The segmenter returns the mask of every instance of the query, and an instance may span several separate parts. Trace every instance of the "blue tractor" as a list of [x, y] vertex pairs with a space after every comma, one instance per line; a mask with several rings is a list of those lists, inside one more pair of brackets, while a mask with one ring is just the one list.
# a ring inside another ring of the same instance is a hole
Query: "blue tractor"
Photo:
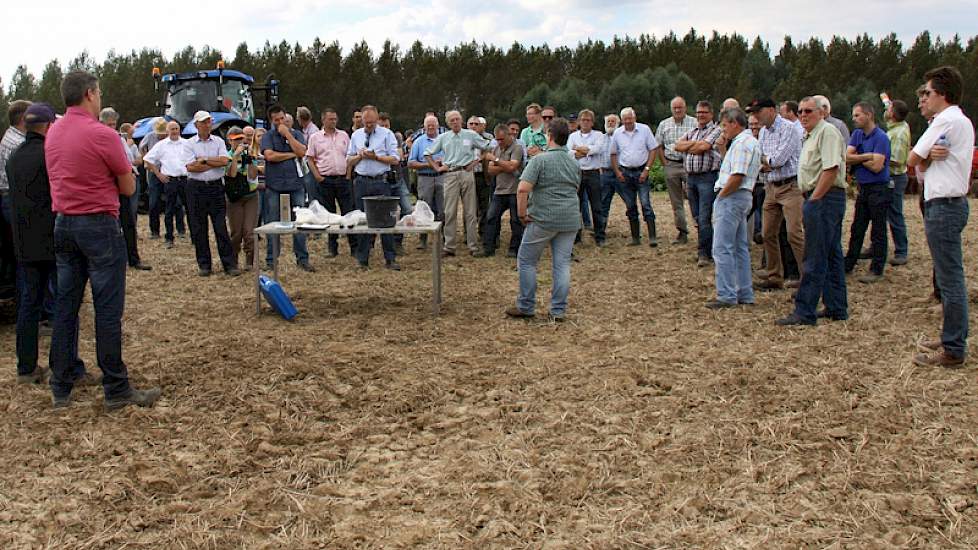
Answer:
[[[256, 115], [256, 92], [262, 93], [261, 101], [257, 106], [261, 116], [270, 105], [278, 101], [278, 81], [269, 76], [264, 85], [256, 85], [253, 76], [234, 70], [225, 69], [223, 61], [218, 61], [217, 69], [162, 75], [158, 67], [153, 69], [154, 87], [158, 94], [163, 84], [164, 91], [162, 104], [158, 101], [156, 105], [165, 119], [178, 121], [183, 128], [182, 133], [185, 138], [197, 134], [191, 118], [197, 111], [204, 110], [211, 114], [214, 133], [224, 136], [231, 126], [262, 126], [266, 122]], [[138, 120], [134, 126], [133, 137], [137, 142], [150, 132], [154, 116]]]

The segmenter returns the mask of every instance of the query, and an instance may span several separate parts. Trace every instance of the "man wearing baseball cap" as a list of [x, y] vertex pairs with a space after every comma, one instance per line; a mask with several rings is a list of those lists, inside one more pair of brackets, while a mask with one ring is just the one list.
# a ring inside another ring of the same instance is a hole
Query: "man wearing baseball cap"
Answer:
[[211, 133], [211, 115], [205, 111], [197, 111], [193, 118], [198, 134], [187, 141], [187, 146], [195, 158], [185, 166], [188, 172], [188, 182], [187, 191], [189, 224], [199, 270], [198, 275], [203, 277], [210, 276], [212, 272], [212, 259], [209, 241], [208, 221], [213, 225], [220, 260], [225, 273], [230, 276], [240, 275], [234, 256], [226, 219], [227, 209], [224, 188], [225, 168], [230, 161], [224, 141], [219, 137]]

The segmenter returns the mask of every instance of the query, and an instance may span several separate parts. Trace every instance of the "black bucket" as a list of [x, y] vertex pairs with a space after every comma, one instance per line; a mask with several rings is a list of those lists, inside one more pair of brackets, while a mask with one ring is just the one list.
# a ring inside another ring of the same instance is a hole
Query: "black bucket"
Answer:
[[368, 228], [390, 228], [395, 226], [397, 222], [399, 210], [400, 197], [390, 196], [367, 196], [363, 198]]

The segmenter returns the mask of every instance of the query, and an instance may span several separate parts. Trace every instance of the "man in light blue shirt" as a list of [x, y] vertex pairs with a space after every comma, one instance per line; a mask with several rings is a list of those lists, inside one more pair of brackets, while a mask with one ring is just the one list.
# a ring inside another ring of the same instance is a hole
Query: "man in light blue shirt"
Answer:
[[635, 111], [629, 106], [621, 110], [622, 126], [617, 129], [610, 140], [610, 152], [612, 168], [616, 176], [618, 193], [626, 203], [626, 215], [629, 221], [632, 239], [629, 245], [635, 246], [640, 244], [640, 230], [636, 200], [636, 195], [641, 204], [643, 217], [647, 225], [650, 247], [657, 247], [655, 217], [650, 198], [650, 190], [649, 173], [656, 156], [655, 152], [659, 145], [650, 128], [642, 123], [637, 123]]
[[747, 128], [747, 116], [740, 108], [729, 108], [721, 112], [721, 123], [728, 145], [714, 189], [717, 193], [714, 207], [712, 252], [715, 263], [717, 298], [705, 304], [709, 308], [714, 309], [753, 304], [754, 300], [748, 239], [749, 232], [747, 220], [753, 201], [752, 192], [761, 168], [761, 153], [759, 143]]
[[[424, 155], [432, 169], [444, 175], [444, 193], [445, 197], [444, 230], [445, 241], [443, 256], [455, 256], [457, 215], [458, 205], [461, 198], [465, 223], [465, 235], [467, 247], [473, 255], [479, 251], [478, 234], [478, 218], [477, 213], [478, 203], [475, 186], [474, 167], [482, 159], [475, 150], [484, 151], [490, 148], [490, 142], [474, 131], [462, 127], [462, 117], [458, 111], [450, 111], [445, 115], [450, 131], [438, 136], [432, 144], [425, 150]], [[444, 159], [437, 163], [433, 156], [444, 151]]]
[[[414, 139], [408, 161], [408, 168], [416, 170], [418, 178], [417, 185], [417, 197], [428, 204], [435, 216], [436, 220], [442, 221], [444, 213], [444, 202], [443, 179], [442, 175], [430, 166], [424, 155], [424, 151], [433, 145], [435, 140], [441, 132], [438, 119], [434, 114], [430, 114], [424, 120], [423, 133]], [[419, 249], [423, 250], [427, 249], [427, 234], [421, 234]], [[441, 152], [432, 157], [439, 164], [445, 156]]]
[[[354, 175], [354, 194], [357, 209], [364, 211], [364, 196], [390, 196], [390, 188], [386, 178], [391, 166], [400, 162], [396, 137], [392, 132], [378, 124], [379, 114], [377, 108], [371, 105], [367, 105], [361, 108], [363, 127], [356, 130], [351, 137], [347, 155], [348, 165], [352, 167]], [[369, 257], [376, 235], [370, 234], [358, 236], [356, 256], [361, 269], [369, 269]], [[401, 268], [396, 262], [394, 235], [384, 234], [381, 239], [386, 268], [397, 271]]]
[[[577, 116], [579, 128], [569, 136], [567, 144], [568, 152], [577, 162], [581, 171], [581, 184], [578, 190], [579, 198], [583, 210], [589, 205], [593, 217], [594, 237], [597, 246], [601, 247], [605, 246], [607, 220], [603, 215], [601, 200], [602, 196], [601, 185], [601, 170], [607, 146], [605, 135], [597, 130], [593, 129], [595, 118], [593, 111], [584, 108]], [[581, 242], [581, 234], [579, 230], [575, 243]]]

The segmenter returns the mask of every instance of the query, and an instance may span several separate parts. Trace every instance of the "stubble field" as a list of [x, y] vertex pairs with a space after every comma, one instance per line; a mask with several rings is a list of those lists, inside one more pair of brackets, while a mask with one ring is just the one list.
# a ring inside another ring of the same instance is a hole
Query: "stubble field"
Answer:
[[[655, 195], [661, 246], [626, 247], [624, 209], [616, 198], [608, 247], [578, 246], [567, 323], [546, 322], [550, 257], [542, 263], [537, 321], [512, 321], [502, 315], [517, 293], [516, 261], [502, 256], [481, 260], [461, 255], [444, 263], [445, 300], [440, 318], [430, 316], [430, 257], [409, 240], [401, 274], [385, 271], [375, 249], [370, 272], [360, 273], [342, 245], [340, 258], [325, 258], [325, 240], [309, 241], [317, 274], [299, 272], [286, 246], [283, 283], [301, 313], [291, 324], [269, 313], [255, 317], [252, 277], [198, 279], [189, 239], [169, 251], [150, 239], [142, 215], [140, 249], [153, 272], [129, 272], [124, 353], [136, 386], [161, 385], [164, 393], [156, 408], [104, 413], [100, 388], [79, 388], [69, 409], [52, 411], [48, 387], [15, 385], [14, 325], [0, 325], [0, 360], [7, 370], [0, 385], [0, 439], [4, 464], [0, 477], [0, 547], [5, 548], [901, 548], [974, 548], [978, 543], [978, 379], [973, 366], [957, 371], [915, 368], [910, 362], [918, 337], [937, 334], [941, 316], [925, 299], [930, 290], [930, 264], [914, 199], [905, 205], [911, 237], [910, 264], [886, 270], [886, 282], [869, 287], [849, 279], [850, 320], [804, 329], [775, 327], [773, 321], [791, 310], [788, 292], [758, 293], [756, 307], [713, 312], [702, 307], [713, 291], [712, 270], [695, 267], [695, 245], [669, 246], [673, 230], [666, 196]], [[96, 372], [92, 308], [87, 298], [82, 313], [82, 358]], [[975, 285], [976, 239], [970, 226], [965, 235], [966, 269]], [[757, 267], [761, 247], [751, 246]]]

